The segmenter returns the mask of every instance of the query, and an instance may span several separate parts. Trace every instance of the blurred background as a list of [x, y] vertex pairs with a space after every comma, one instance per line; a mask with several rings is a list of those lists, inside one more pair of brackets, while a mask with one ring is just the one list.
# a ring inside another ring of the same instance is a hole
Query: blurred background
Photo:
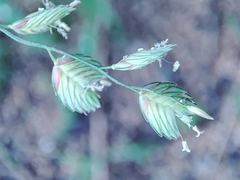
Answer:
[[[142, 116], [139, 107], [137, 94], [114, 84], [101, 93], [102, 108], [86, 116], [81, 114], [71, 112], [63, 107], [51, 88], [51, 70], [53, 65], [46, 51], [18, 44], [0, 32], [0, 180], [24, 180], [28, 179], [41, 180], [141, 180], [213, 180], [236, 180], [240, 179], [240, 123], [239, 119], [240, 111], [240, 60], [240, 0], [180, 0], [83, 0], [75, 11], [64, 19], [72, 28], [67, 41], [56, 32], [52, 35], [48, 32], [40, 35], [22, 36], [22, 38], [52, 46], [70, 53], [83, 53], [90, 56], [99, 61], [104, 65], [109, 65], [117, 62], [125, 55], [136, 52], [138, 48], [150, 48], [155, 43], [167, 39], [172, 43], [178, 45], [164, 58], [170, 62], [179, 61], [181, 65], [177, 73], [172, 73], [172, 63], [163, 62], [163, 67], [159, 68], [158, 63], [154, 63], [143, 69], [129, 72], [109, 71], [110, 75], [123, 82], [131, 85], [140, 86], [155, 81], [172, 81], [188, 91], [199, 105], [216, 119], [212, 121], [196, 118], [195, 122], [205, 133], [199, 138], [195, 137], [196, 133], [180, 123], [180, 131], [192, 151], [191, 153], [182, 152], [181, 140], [171, 141], [159, 137], [145, 121]], [[40, 0], [0, 0], [0, 24], [9, 24], [37, 10], [42, 4]], [[69, 4], [71, 0], [53, 0], [54, 4]]]

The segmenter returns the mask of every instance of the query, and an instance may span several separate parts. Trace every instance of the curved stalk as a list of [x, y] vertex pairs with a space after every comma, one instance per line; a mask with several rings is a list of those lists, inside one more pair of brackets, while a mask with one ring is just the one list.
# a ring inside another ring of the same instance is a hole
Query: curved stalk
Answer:
[[39, 48], [47, 50], [53, 62], [54, 62], [54, 57], [53, 60], [51, 55], [50, 55], [52, 51], [58, 53], [72, 58], [77, 59], [82, 62], [88, 65], [96, 70], [105, 76], [113, 82], [121, 86], [129, 89], [135, 92], [139, 93], [143, 88], [129, 85], [121, 82], [112, 77], [103, 70], [107, 68], [111, 66], [107, 66], [102, 68], [97, 67], [90, 63], [71, 54], [69, 54], [65, 52], [52, 47], [47, 47], [49, 46], [38, 43], [32, 42], [22, 39], [8, 31], [7, 29], [6, 31], [5, 25], [0, 25], [0, 31], [15, 41], [28, 46]]
[[111, 66], [104, 66], [100, 68], [103, 70], [107, 70], [112, 69]]

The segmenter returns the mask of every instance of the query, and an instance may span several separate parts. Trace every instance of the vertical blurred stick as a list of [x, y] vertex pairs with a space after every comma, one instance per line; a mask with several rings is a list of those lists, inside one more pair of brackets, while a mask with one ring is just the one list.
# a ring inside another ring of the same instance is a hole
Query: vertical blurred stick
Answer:
[[89, 141], [90, 147], [91, 167], [91, 179], [94, 180], [108, 180], [109, 178], [108, 170], [107, 153], [107, 147], [108, 149], [107, 140], [107, 119], [105, 115], [102, 110], [98, 110], [97, 112], [93, 113], [90, 114], [90, 132]]
[[[215, 153], [216, 159], [216, 165], [213, 169], [212, 167], [213, 172], [212, 179], [217, 179], [219, 178], [219, 174], [221, 174], [220, 170], [219, 166], [220, 167], [222, 159], [223, 158], [225, 153], [229, 151], [227, 146], [229, 142], [234, 128], [238, 119], [238, 113], [239, 115], [238, 108], [238, 103], [239, 103], [235, 96], [234, 98], [234, 92], [238, 92], [239, 86], [237, 82], [231, 89], [224, 102], [223, 101], [222, 109], [220, 115], [221, 122], [219, 122], [214, 133], [212, 135], [214, 139], [219, 139], [217, 149]], [[235, 77], [237, 77], [239, 77], [240, 73], [236, 73], [239, 75]], [[236, 78], [235, 82], [240, 80]]]
[[[95, 58], [96, 57], [101, 64], [107, 64], [109, 48], [107, 45], [110, 35], [106, 36], [108, 33], [115, 17], [113, 8], [110, 0], [98, 1], [100, 0], [82, 0], [81, 9], [82, 17], [88, 17], [83, 19], [80, 32], [82, 32], [78, 36], [78, 50], [81, 49], [81, 53], [89, 54]], [[89, 141], [90, 147], [91, 169], [91, 180], [108, 180], [109, 178], [107, 151], [108, 151], [107, 136], [107, 118], [102, 109], [100, 109], [93, 113], [90, 113], [89, 117], [90, 123], [90, 130]]]

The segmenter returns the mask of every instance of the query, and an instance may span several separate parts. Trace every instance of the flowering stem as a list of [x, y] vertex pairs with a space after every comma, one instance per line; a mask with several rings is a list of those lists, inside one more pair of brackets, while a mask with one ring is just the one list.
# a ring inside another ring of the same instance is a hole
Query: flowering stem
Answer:
[[55, 60], [57, 59], [53, 56], [52, 51], [48, 50], [47, 50], [50, 57], [53, 62], [57, 61]]
[[104, 66], [100, 68], [103, 70], [113, 69], [112, 68], [112, 66]]
[[0, 24], [0, 27], [7, 29], [9, 29], [9, 26], [8, 25], [4, 25]]
[[89, 62], [75, 56], [67, 53], [65, 52], [52, 47], [49, 47], [45, 45], [38, 43], [28, 41], [20, 38], [14, 35], [6, 29], [5, 25], [1, 25], [0, 23], [0, 31], [15, 41], [28, 46], [39, 48], [47, 50], [53, 62], [54, 62], [55, 59], [51, 52], [55, 52], [72, 58], [77, 59], [85, 64], [86, 64], [93, 68], [99, 72], [104, 75], [113, 82], [121, 86], [129, 89], [135, 92], [139, 93], [142, 89], [143, 88], [139, 87], [128, 85], [119, 81], [112, 77], [103, 70], [106, 69], [110, 69], [110, 66], [105, 66], [107, 67], [100, 68], [94, 65]]

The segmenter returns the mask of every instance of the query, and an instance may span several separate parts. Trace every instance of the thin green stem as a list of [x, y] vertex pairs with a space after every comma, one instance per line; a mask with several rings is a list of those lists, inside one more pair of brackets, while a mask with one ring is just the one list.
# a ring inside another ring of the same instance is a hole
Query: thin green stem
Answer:
[[110, 66], [105, 66], [101, 67], [102, 70], [106, 70], [111, 69], [113, 68]]
[[9, 26], [8, 25], [4, 25], [0, 24], [0, 26], [4, 28], [9, 29]]
[[69, 54], [65, 52], [52, 47], [49, 47], [45, 45], [38, 43], [32, 42], [22, 39], [17, 36], [13, 35], [12, 33], [7, 30], [6, 30], [4, 25], [0, 25], [0, 31], [2, 32], [9, 37], [14, 40], [22, 44], [33, 47], [44, 49], [48, 51], [53, 62], [55, 58], [52, 56], [50, 54], [52, 51], [58, 53], [72, 58], [77, 59], [85, 64], [86, 64], [93, 68], [99, 72], [104, 75], [113, 82], [121, 86], [129, 89], [135, 92], [139, 93], [142, 89], [143, 88], [139, 87], [128, 85], [119, 81], [112, 77], [108, 74], [102, 69], [94, 65], [89, 62], [82, 59], [73, 55]]
[[53, 56], [52, 51], [48, 50], [47, 50], [50, 57], [53, 62], [57, 61], [55, 60], [57, 59]]

